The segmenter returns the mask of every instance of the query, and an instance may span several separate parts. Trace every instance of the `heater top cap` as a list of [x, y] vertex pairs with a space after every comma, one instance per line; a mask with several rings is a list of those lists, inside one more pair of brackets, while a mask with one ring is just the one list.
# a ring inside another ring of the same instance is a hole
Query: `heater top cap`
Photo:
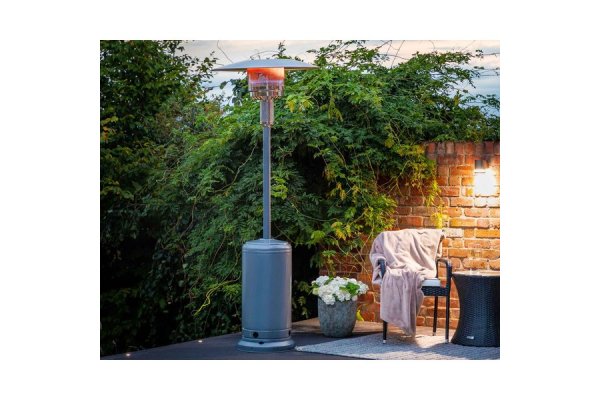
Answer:
[[317, 66], [299, 61], [290, 59], [260, 59], [256, 60], [247, 60], [212, 69], [215, 71], [243, 71], [254, 68], [284, 68], [288, 70], [305, 70], [318, 68]]

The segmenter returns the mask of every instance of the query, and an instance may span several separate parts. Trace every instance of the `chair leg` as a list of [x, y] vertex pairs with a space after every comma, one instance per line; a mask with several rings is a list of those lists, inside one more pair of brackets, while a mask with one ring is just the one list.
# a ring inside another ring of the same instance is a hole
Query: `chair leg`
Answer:
[[383, 344], [385, 344], [387, 339], [387, 333], [388, 323], [385, 321], [383, 321]]
[[445, 342], [448, 343], [449, 341], [449, 332], [450, 312], [450, 292], [449, 290], [446, 296], [446, 324], [445, 329], [446, 327], [445, 334]]
[[435, 296], [434, 305], [434, 313], [433, 332], [433, 336], [436, 336], [437, 323], [438, 305], [438, 296]]

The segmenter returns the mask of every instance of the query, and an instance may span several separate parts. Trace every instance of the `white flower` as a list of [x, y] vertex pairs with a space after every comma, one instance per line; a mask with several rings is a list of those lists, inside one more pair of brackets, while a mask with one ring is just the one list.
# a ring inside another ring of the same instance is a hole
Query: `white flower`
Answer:
[[369, 287], [365, 284], [361, 282], [359, 284], [360, 288], [359, 289], [359, 294], [365, 294], [367, 292], [368, 288]]
[[319, 286], [323, 285], [329, 278], [328, 276], [320, 276], [312, 283], [316, 283]]
[[317, 289], [319, 297], [323, 298], [324, 296], [333, 294], [332, 289], [331, 291], [331, 286], [327, 285], [323, 285], [325, 286], [321, 286]]
[[328, 305], [332, 305], [335, 303], [335, 299], [332, 294], [328, 294], [324, 296], [323, 295], [322, 300]]
[[[366, 293], [368, 289], [367, 285], [353, 278], [349, 278], [337, 277], [331, 278], [327, 276], [319, 276], [316, 280], [312, 281], [313, 288], [312, 293], [319, 296], [327, 305], [332, 305], [337, 301], [343, 302], [346, 301], [357, 301], [359, 295]], [[348, 289], [349, 282], [353, 285], [353, 289]], [[357, 290], [355, 285], [359, 285]]]

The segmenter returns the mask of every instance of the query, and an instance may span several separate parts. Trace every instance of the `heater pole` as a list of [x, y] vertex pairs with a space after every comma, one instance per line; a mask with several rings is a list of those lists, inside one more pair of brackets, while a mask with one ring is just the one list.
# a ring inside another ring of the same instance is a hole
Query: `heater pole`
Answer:
[[264, 125], [263, 128], [263, 239], [271, 239], [271, 205], [270, 192], [271, 170], [270, 149], [271, 129], [269, 125]]
[[260, 100], [260, 121], [263, 126], [263, 239], [271, 239], [271, 158], [270, 154], [271, 142], [271, 128], [274, 118], [273, 98], [269, 96]]

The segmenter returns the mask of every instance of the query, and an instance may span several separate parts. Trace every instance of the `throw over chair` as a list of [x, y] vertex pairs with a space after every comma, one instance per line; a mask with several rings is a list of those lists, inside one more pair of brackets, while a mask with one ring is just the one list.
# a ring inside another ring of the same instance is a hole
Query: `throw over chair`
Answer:
[[[450, 322], [450, 291], [452, 287], [452, 265], [449, 260], [437, 256], [441, 254], [441, 241], [444, 237], [442, 231], [431, 229], [406, 229], [403, 231], [388, 232], [391, 234], [402, 232], [406, 234], [410, 232], [416, 240], [403, 244], [404, 248], [399, 250], [407, 254], [407, 247], [412, 254], [414, 246], [419, 246], [418, 239], [420, 234], [427, 233], [427, 231], [438, 231], [440, 235], [435, 253], [436, 257], [433, 259], [435, 271], [435, 277], [426, 277], [421, 284], [421, 290], [424, 296], [434, 296], [433, 323], [433, 336], [435, 336], [437, 328], [438, 304], [438, 297], [442, 296], [446, 298], [446, 344], [449, 340]], [[376, 263], [379, 268], [379, 275], [382, 281], [386, 273], [389, 268], [388, 261], [381, 253], [374, 254], [373, 248], [371, 251], [371, 257], [376, 257]], [[445, 265], [446, 269], [446, 283], [443, 287], [439, 278], [439, 265]], [[388, 322], [382, 316], [383, 324], [383, 343], [387, 342], [387, 334]], [[381, 297], [382, 303], [384, 298], [382, 289]], [[372, 247], [375, 248], [375, 242]], [[376, 283], [374, 278], [373, 282]]]
[[[440, 263], [445, 263], [447, 280], [444, 287], [441, 286], [441, 282], [438, 276], [438, 270], [436, 267], [436, 278], [432, 279], [425, 279], [422, 284], [421, 290], [425, 296], [435, 296], [434, 303], [433, 337], [436, 335], [438, 310], [438, 297], [443, 295], [446, 299], [445, 322], [445, 342], [449, 343], [450, 299], [451, 282], [452, 272], [452, 267], [449, 260], [440, 258], [436, 260], [436, 266]], [[386, 344], [387, 336], [388, 322], [383, 321], [383, 343]], [[379, 264], [382, 278], [385, 273], [386, 267], [386, 263], [384, 259], [380, 259]]]

